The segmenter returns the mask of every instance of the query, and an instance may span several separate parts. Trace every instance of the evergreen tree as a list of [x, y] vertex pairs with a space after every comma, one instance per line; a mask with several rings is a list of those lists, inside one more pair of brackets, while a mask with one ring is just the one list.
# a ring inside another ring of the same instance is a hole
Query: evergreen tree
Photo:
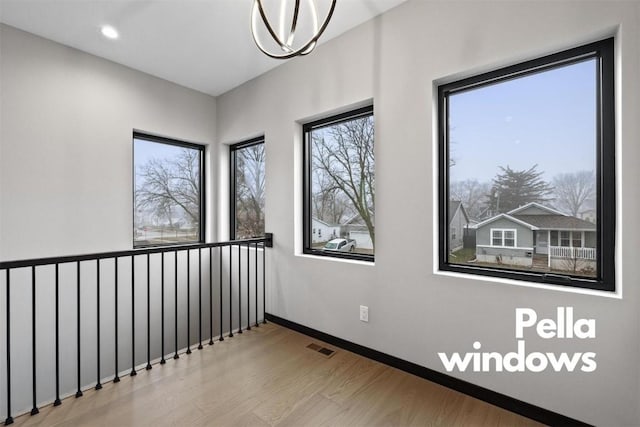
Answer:
[[553, 191], [553, 187], [541, 178], [543, 172], [537, 170], [537, 164], [528, 169], [519, 171], [511, 169], [508, 165], [506, 167], [500, 167], [501, 173], [497, 174], [493, 180], [493, 184], [490, 192], [488, 195], [490, 210], [495, 214], [507, 212], [531, 202], [537, 202], [543, 204], [553, 199], [548, 197]]

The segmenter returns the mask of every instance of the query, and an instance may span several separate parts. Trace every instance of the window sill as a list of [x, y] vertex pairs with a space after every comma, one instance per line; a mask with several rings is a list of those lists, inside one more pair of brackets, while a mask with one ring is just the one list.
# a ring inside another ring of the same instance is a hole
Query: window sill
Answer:
[[616, 291], [612, 292], [603, 290], [597, 290], [585, 288], [539, 283], [505, 278], [493, 277], [442, 270], [437, 268], [433, 271], [435, 276], [449, 277], [474, 281], [488, 282], [498, 284], [513, 285], [523, 287], [533, 288], [571, 293], [616, 299], [622, 299], [622, 294], [619, 286], [616, 286]]
[[300, 253], [295, 255], [298, 257], [319, 260], [334, 262], [340, 262], [354, 265], [358, 265], [370, 267], [376, 266], [374, 261], [368, 261], [337, 257], [333, 256], [328, 256], [318, 255], [310, 253]]

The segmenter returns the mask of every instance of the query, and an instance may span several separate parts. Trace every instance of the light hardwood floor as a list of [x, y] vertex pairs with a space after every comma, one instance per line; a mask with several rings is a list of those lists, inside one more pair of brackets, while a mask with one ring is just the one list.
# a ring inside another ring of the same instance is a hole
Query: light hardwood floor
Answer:
[[[334, 347], [271, 323], [203, 348], [164, 365], [155, 365], [151, 371], [140, 371], [136, 377], [124, 377], [119, 384], [107, 383], [101, 391], [89, 391], [79, 399], [67, 398], [60, 407], [43, 407], [39, 415], [18, 417], [15, 421], [18, 426], [318, 426], [374, 426], [378, 425], [421, 426], [435, 425], [448, 426], [471, 425], [476, 426], [526, 426], [539, 424], [481, 401], [387, 366]], [[330, 359], [305, 347], [312, 342], [337, 350]]]

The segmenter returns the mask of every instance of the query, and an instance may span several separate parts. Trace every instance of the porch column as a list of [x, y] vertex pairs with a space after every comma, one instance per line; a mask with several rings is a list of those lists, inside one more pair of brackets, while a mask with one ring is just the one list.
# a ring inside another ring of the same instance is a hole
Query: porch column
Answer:
[[548, 250], [547, 257], [548, 255], [548, 268], [552, 267], [551, 266], [551, 261], [550, 263], [551, 255], [551, 245], [550, 234], [550, 230], [548, 230], [548, 236], [547, 240]]

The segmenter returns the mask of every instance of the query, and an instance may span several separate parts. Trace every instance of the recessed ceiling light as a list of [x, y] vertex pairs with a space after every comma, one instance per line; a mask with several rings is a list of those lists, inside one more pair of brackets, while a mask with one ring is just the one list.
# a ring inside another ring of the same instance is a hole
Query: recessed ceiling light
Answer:
[[110, 39], [116, 39], [120, 36], [119, 35], [118, 31], [113, 27], [109, 25], [105, 25], [101, 27], [101, 33], [106, 37]]

